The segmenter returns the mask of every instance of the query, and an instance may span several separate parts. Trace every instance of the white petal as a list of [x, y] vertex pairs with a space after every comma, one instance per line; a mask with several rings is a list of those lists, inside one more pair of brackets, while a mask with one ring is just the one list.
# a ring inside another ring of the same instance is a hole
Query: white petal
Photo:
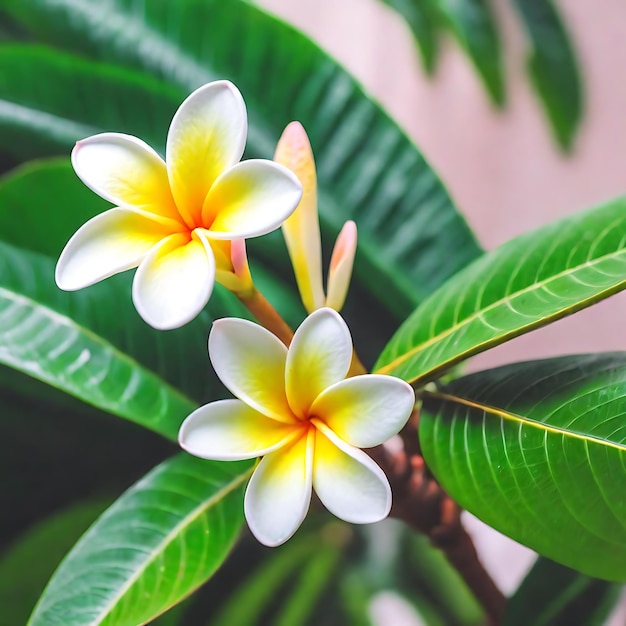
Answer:
[[202, 234], [195, 233], [191, 240], [187, 234], [175, 234], [167, 238], [147, 255], [137, 270], [133, 284], [133, 300], [140, 315], [149, 325], [161, 330], [177, 328], [187, 323], [197, 316], [208, 301], [213, 289], [215, 273], [215, 261], [210, 246]]
[[251, 531], [260, 542], [271, 547], [282, 544], [294, 534], [306, 516], [310, 503], [311, 496], [314, 429], [310, 429], [308, 437], [304, 436], [290, 446], [282, 448], [264, 457], [252, 476], [245, 495], [244, 510]]
[[56, 283], [62, 290], [77, 290], [93, 284], [112, 275], [137, 266], [151, 248], [168, 235], [169, 230], [157, 221], [137, 212], [120, 208], [113, 208], [93, 218], [83, 225], [72, 237], [66, 245], [60, 256], [56, 269]]
[[217, 81], [205, 85], [193, 92], [181, 105], [173, 119], [167, 136], [166, 159], [171, 188], [178, 208], [189, 225], [202, 226], [200, 219], [203, 203], [210, 188], [218, 177], [240, 160], [244, 149], [247, 131], [247, 121], [245, 104], [239, 90], [230, 81]]
[[348, 443], [359, 448], [367, 448], [381, 444], [401, 430], [409, 419], [415, 403], [415, 395], [411, 386], [404, 381], [391, 376], [377, 375], [363, 375], [343, 380], [327, 389], [316, 399], [311, 408], [310, 413], [323, 420], [336, 435]]
[[218, 377], [233, 394], [248, 405], [266, 416], [285, 423], [294, 423], [299, 421], [292, 413], [287, 402], [285, 391], [285, 366], [287, 350], [283, 343], [274, 335], [259, 325], [242, 319], [228, 318], [215, 321], [209, 336], [209, 353], [212, 364]]
[[292, 410], [300, 417], [306, 417], [310, 406], [320, 393], [328, 387], [344, 379], [349, 369], [352, 357], [352, 340], [347, 326], [339, 314], [328, 308], [322, 308], [309, 315], [297, 330], [290, 346], [287, 358], [286, 383], [287, 397]]
[[315, 421], [318, 431], [316, 436], [313, 469], [313, 487], [325, 507], [336, 516], [348, 522], [358, 524], [378, 522], [388, 516], [391, 508], [391, 489], [386, 476], [379, 466], [364, 452], [345, 443], [321, 423]]
[[210, 189], [206, 198], [202, 212], [202, 223], [209, 231], [211, 237], [218, 239], [250, 238], [268, 233], [278, 228], [293, 212], [299, 203], [302, 193], [301, 185], [296, 176], [287, 168], [268, 160], [255, 159], [242, 162], [236, 165], [223, 174]]
[[174, 203], [171, 193], [165, 163], [153, 149], [141, 140], [133, 136], [116, 133], [102, 133], [79, 141], [73, 149], [71, 158], [74, 169], [83, 182], [99, 195], [117, 205], [128, 207], [138, 207], [167, 219], [180, 221], [180, 217]]
[[179, 443], [186, 451], [201, 458], [228, 461], [255, 458], [269, 453], [286, 444], [303, 431], [301, 427], [287, 426], [266, 417], [237, 400], [221, 400], [202, 406], [189, 415], [182, 424], [179, 433]]

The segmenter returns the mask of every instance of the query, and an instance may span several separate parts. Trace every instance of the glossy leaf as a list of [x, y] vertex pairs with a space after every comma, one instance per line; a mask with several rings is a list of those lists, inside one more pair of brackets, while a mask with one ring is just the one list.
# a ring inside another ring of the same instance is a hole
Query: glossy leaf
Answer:
[[[248, 3], [213, 0], [154, 0], [148, 3], [120, 0], [95, 5], [89, 0], [7, 0], [5, 8], [46, 41], [107, 62], [117, 63], [146, 72], [186, 92], [213, 78], [229, 78], [241, 89], [249, 111], [248, 156], [271, 157], [278, 137], [288, 122], [298, 118], [308, 131], [316, 155], [323, 239], [331, 242], [346, 219], [354, 219], [359, 225], [359, 248], [355, 269], [355, 285], [379, 297], [381, 304], [374, 303], [373, 315], [389, 314], [401, 319], [430, 291], [479, 254], [479, 248], [435, 175], [412, 143], [374, 102], [368, 99], [353, 79], [303, 35]], [[57, 87], [46, 79], [44, 59], [36, 67], [39, 105], [46, 111]], [[262, 237], [259, 251], [272, 268], [287, 268], [286, 253]], [[0, 73], [6, 74], [7, 98], [20, 78], [11, 65], [0, 60]], [[146, 108], [140, 98], [127, 98], [123, 109], [129, 116], [144, 115]], [[65, 98], [69, 100], [80, 82], [74, 73], [63, 84], [76, 80], [75, 89], [67, 88]], [[102, 97], [97, 107], [109, 107], [108, 100]], [[387, 317], [385, 322], [388, 333], [394, 323]], [[97, 79], [97, 65], [91, 69]], [[96, 119], [93, 110], [87, 116]]]
[[420, 53], [424, 70], [429, 74], [433, 74], [435, 70], [438, 52], [438, 34], [439, 26], [436, 13], [431, 4], [431, 0], [383, 0], [384, 3], [398, 12], [406, 22], [412, 33]]
[[29, 621], [29, 626], [81, 626], [85, 624], [127, 626], [148, 622], [188, 595], [211, 576], [228, 554], [243, 523], [242, 503], [245, 484], [251, 473], [251, 462], [223, 463], [202, 461], [187, 455], [180, 455], [161, 464], [126, 492], [93, 525], [69, 554], [54, 575]]
[[[0, 242], [0, 362], [32, 376], [103, 410], [124, 417], [171, 438], [176, 438], [179, 424], [197, 404], [118, 348], [104, 335], [93, 331], [99, 327], [112, 329], [110, 315], [119, 315], [121, 304], [111, 281], [97, 289], [70, 296], [57, 289], [53, 277], [53, 260]], [[92, 328], [81, 323], [84, 319], [92, 321]], [[138, 338], [126, 337], [130, 343]]]
[[503, 70], [503, 51], [489, 0], [434, 0], [434, 3], [448, 26], [472, 61], [482, 80], [493, 103], [499, 106], [503, 105], [506, 97]]
[[601, 626], [605, 624], [609, 614], [619, 597], [621, 586], [617, 584], [592, 578], [546, 559], [540, 557], [515, 593], [508, 601], [502, 626], [570, 626], [574, 623], [578, 626]]
[[433, 379], [461, 360], [575, 312], [626, 288], [626, 199], [620, 198], [594, 209], [571, 216], [516, 238], [487, 254], [451, 279], [415, 310], [393, 337], [381, 355], [375, 367], [378, 372], [392, 374], [420, 384]]
[[420, 444], [427, 464], [448, 493], [464, 508], [498, 530], [547, 557], [590, 576], [615, 581], [626, 581], [626, 501], [623, 497], [623, 483], [626, 478], [626, 353], [572, 356], [520, 363], [478, 373], [456, 380], [436, 391], [425, 392], [419, 428]]
[[579, 126], [583, 112], [583, 97], [581, 79], [573, 46], [567, 31], [553, 2], [549, 0], [511, 0], [521, 17], [530, 41], [531, 49], [528, 60], [528, 71], [533, 84], [543, 105], [559, 145], [566, 150], [571, 149], [575, 134]]

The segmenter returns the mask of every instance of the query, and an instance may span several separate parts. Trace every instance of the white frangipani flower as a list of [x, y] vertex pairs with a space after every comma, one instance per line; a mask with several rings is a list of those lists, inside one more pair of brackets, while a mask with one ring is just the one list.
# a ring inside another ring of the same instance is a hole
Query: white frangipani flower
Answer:
[[361, 448], [377, 446], [399, 432], [411, 414], [415, 399], [413, 389], [405, 382], [395, 377], [369, 374], [346, 378], [352, 358], [352, 338], [343, 319], [332, 309], [322, 307], [309, 316], [298, 329], [289, 348], [264, 328], [245, 320], [230, 318], [215, 321], [209, 337], [209, 352], [214, 369], [224, 384], [238, 398], [210, 403], [196, 410], [184, 421], [179, 433], [179, 442], [184, 449], [198, 457], [217, 460], [236, 460], [263, 457], [254, 472], [246, 491], [245, 512], [250, 529], [260, 542], [273, 547], [283, 543], [295, 533], [307, 514], [313, 488], [327, 509], [339, 518], [352, 523], [370, 523], [386, 518], [391, 508], [391, 490], [384, 472]]
[[117, 133], [104, 133], [79, 141], [72, 153], [72, 163], [76, 172], [86, 185], [117, 206], [90, 220], [78, 230], [65, 247], [57, 264], [56, 282], [64, 290], [76, 290], [128, 269], [138, 267], [133, 284], [133, 300], [140, 315], [155, 328], [164, 329], [179, 327], [194, 318], [208, 302], [216, 279], [232, 290], [243, 291], [252, 287], [242, 240], [267, 233], [279, 227], [297, 206], [301, 196], [301, 186], [296, 176], [285, 167], [268, 160], [253, 159], [241, 162], [247, 134], [247, 119], [244, 101], [236, 87], [228, 81], [217, 81], [200, 87], [184, 101], [173, 118], [167, 137], [165, 161], [143, 141], [135, 137]]

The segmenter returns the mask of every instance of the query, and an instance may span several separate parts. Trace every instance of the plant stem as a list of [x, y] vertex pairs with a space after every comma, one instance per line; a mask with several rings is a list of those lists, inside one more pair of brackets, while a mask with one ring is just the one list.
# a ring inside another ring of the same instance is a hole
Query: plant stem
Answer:
[[294, 332], [265, 297], [255, 288], [250, 294], [237, 294], [239, 299], [253, 315], [258, 322], [268, 330], [274, 334], [288, 347], [293, 339]]
[[417, 531], [428, 536], [432, 544], [442, 550], [448, 561], [458, 572], [484, 609], [491, 626], [500, 625], [504, 612], [506, 599], [482, 565], [469, 535], [461, 523], [459, 506], [449, 497], [428, 470], [419, 450], [416, 428], [417, 422], [417, 413], [415, 411], [407, 429], [401, 433], [405, 442], [405, 449], [393, 454], [382, 445], [367, 451], [381, 467], [389, 478], [394, 496], [391, 515], [402, 520]]

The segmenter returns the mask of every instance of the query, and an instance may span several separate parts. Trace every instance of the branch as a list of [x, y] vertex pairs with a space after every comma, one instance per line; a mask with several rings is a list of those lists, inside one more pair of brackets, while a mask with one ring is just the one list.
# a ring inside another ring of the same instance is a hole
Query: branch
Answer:
[[454, 566], [485, 610], [491, 626], [496, 626], [501, 622], [504, 612], [506, 599], [482, 565], [479, 559], [471, 538], [461, 523], [459, 506], [447, 495], [429, 471], [420, 453], [417, 432], [417, 412], [415, 412], [407, 428], [403, 431], [404, 449], [394, 454], [382, 445], [367, 451], [386, 473], [391, 483], [394, 498], [391, 515], [402, 520], [417, 531], [429, 537], [431, 543], [442, 551], [450, 563]]

